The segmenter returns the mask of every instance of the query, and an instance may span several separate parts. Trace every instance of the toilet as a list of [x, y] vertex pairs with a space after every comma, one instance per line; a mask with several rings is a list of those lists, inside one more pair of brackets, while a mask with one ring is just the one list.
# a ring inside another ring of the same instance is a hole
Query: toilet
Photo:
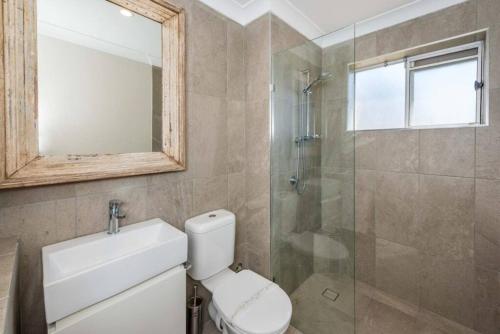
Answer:
[[216, 210], [187, 220], [185, 224], [185, 230], [188, 237], [188, 260], [191, 264], [188, 274], [195, 280], [201, 281], [202, 285], [212, 293], [212, 299], [208, 307], [210, 316], [218, 330], [226, 334], [281, 334], [285, 332], [289, 325], [292, 313], [292, 305], [288, 296], [278, 285], [250, 270], [243, 270], [237, 273], [229, 269], [234, 260], [235, 236], [235, 215], [227, 210]]

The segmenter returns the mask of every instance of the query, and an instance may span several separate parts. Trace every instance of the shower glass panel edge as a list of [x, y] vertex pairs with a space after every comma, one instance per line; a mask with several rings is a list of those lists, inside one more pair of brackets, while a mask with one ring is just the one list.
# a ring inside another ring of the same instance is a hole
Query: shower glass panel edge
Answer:
[[[348, 69], [354, 62], [354, 25], [317, 39], [272, 53], [271, 136], [271, 272], [275, 281], [290, 295], [293, 305], [292, 325], [304, 334], [318, 334], [325, 333], [348, 334], [355, 333], [355, 305], [354, 284], [355, 266], [354, 189], [354, 132], [352, 128], [354, 104], [354, 80]], [[284, 40], [298, 40], [279, 34], [293, 34], [291, 30], [279, 29], [280, 22], [272, 23], [272, 48]]]

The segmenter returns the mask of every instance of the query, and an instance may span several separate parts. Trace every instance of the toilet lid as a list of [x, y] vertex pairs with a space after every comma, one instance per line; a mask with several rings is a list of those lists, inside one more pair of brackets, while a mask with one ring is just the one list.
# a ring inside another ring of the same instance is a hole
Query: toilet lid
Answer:
[[248, 270], [243, 270], [226, 281], [215, 289], [213, 296], [213, 303], [225, 321], [235, 329], [243, 333], [252, 334], [270, 334], [283, 333], [288, 326], [292, 313], [292, 306], [289, 298], [285, 292], [276, 284], [253, 272]]

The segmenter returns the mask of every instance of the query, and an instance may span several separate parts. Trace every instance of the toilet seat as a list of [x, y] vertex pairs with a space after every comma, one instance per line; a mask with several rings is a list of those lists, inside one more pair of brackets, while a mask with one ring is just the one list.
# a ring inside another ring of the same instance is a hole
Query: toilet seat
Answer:
[[249, 270], [244, 270], [225, 280], [224, 283], [217, 286], [214, 291], [212, 301], [213, 305], [224, 322], [228, 325], [235, 331], [242, 334], [281, 334], [285, 332], [288, 327], [292, 313], [292, 306], [289, 298], [285, 292], [276, 284]]

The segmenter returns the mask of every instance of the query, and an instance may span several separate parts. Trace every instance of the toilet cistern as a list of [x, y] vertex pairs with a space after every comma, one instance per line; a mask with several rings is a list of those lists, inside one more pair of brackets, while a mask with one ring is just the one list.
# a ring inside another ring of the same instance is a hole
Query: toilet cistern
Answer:
[[117, 233], [120, 231], [119, 226], [119, 222], [120, 220], [125, 218], [127, 216], [123, 214], [121, 214], [121, 207], [123, 203], [122, 201], [116, 199], [114, 200], [109, 201], [109, 216], [108, 231], [107, 233], [112, 235]]

